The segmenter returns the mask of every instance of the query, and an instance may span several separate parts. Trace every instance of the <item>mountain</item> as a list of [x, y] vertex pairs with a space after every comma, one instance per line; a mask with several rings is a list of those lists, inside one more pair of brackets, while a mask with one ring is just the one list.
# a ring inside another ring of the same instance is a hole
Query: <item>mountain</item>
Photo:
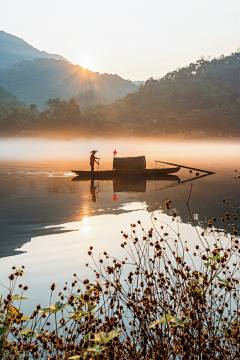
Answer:
[[63, 56], [48, 53], [44, 51], [40, 51], [27, 43], [23, 40], [17, 37], [7, 33], [3, 31], [0, 31], [0, 70], [7, 68], [21, 61], [26, 60], [32, 60], [40, 58], [53, 58], [59, 60], [64, 60]]
[[152, 78], [146, 81], [144, 85], [140, 87], [139, 91], [132, 94], [128, 94], [124, 99], [117, 101], [111, 105], [111, 117], [114, 113], [114, 122], [119, 124], [125, 132], [134, 135], [143, 135], [147, 134], [155, 136], [168, 136], [195, 137], [199, 138], [210, 137], [227, 136], [240, 137], [240, 51], [227, 56], [223, 56], [209, 60], [202, 58], [197, 61], [175, 71], [170, 72], [163, 77], [157, 80]]
[[[98, 103], [110, 103], [114, 101], [138, 90], [139, 86], [132, 84], [131, 81], [123, 79], [117, 75], [95, 73], [81, 67], [62, 60], [48, 59], [37, 59], [30, 61], [26, 60], [18, 63], [6, 69], [0, 71], [0, 85], [18, 97], [19, 101], [23, 101], [28, 105], [35, 103], [40, 110], [44, 109], [46, 101], [50, 98], [54, 99], [59, 98], [67, 100], [73, 97], [84, 107], [84, 103], [81, 99], [87, 96], [89, 98], [88, 105], [94, 105]], [[89, 96], [88, 95], [89, 90], [92, 90]]]

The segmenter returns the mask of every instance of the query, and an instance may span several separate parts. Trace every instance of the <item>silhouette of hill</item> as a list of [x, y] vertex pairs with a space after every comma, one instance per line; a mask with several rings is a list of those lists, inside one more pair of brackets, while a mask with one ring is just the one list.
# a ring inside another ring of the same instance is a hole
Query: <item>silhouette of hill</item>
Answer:
[[79, 66], [75, 66], [68, 62], [60, 60], [50, 59], [36, 59], [32, 61], [22, 61], [4, 70], [0, 71], [0, 85], [18, 97], [19, 101], [23, 101], [28, 105], [35, 103], [38, 107], [38, 109], [43, 110], [49, 98], [59, 98], [67, 100], [73, 97], [84, 107], [84, 102], [80, 100], [82, 96], [84, 97], [89, 90], [93, 90], [91, 93], [95, 98], [87, 102], [90, 106], [99, 103], [110, 103], [120, 98], [124, 97], [128, 93], [137, 91], [139, 87], [128, 80], [123, 79], [117, 75], [101, 74], [92, 72]]
[[63, 56], [48, 53], [44, 51], [40, 51], [27, 43], [23, 40], [17, 37], [7, 33], [3, 31], [0, 31], [0, 70], [7, 68], [21, 61], [26, 60], [33, 60], [39, 58], [53, 58], [59, 60], [64, 60]]

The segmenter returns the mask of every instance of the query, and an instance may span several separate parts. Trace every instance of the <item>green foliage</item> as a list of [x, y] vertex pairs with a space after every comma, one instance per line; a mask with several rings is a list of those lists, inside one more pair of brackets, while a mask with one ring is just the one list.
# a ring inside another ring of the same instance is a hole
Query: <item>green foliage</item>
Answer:
[[79, 127], [81, 124], [81, 113], [78, 105], [74, 99], [67, 101], [62, 101], [58, 98], [56, 99], [49, 99], [46, 104], [49, 108], [42, 112], [41, 111], [39, 118], [40, 126], [39, 124], [40, 129], [49, 128], [60, 129], [65, 128], [70, 129], [75, 127]]
[[157, 325], [162, 324], [167, 324], [171, 323], [172, 326], [183, 326], [189, 322], [190, 320], [190, 316], [188, 316], [183, 320], [173, 316], [172, 314], [165, 314], [163, 318], [160, 319], [153, 322], [153, 324], [148, 328], [150, 329]]
[[118, 328], [111, 331], [107, 334], [104, 332], [100, 332], [97, 334], [95, 334], [93, 339], [91, 339], [91, 341], [96, 342], [98, 342], [100, 345], [105, 344], [112, 340], [116, 337], [118, 336], [122, 333], [120, 329]]
[[14, 95], [9, 92], [5, 90], [0, 86], [0, 130], [1, 136], [8, 135], [12, 135], [19, 134], [22, 130], [29, 129], [35, 130], [36, 125], [38, 116], [38, 112], [35, 104], [32, 104], [30, 108], [31, 109], [27, 108], [25, 104], [19, 103], [18, 99]]

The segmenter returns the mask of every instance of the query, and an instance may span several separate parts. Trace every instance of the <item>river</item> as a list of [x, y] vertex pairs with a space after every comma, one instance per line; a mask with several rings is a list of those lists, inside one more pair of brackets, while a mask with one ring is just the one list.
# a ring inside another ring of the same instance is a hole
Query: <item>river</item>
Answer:
[[[125, 255], [120, 246], [122, 239], [121, 231], [130, 232], [130, 224], [140, 220], [147, 231], [151, 226], [152, 214], [168, 227], [176, 227], [192, 250], [198, 241], [193, 223], [200, 228], [205, 227], [209, 219], [215, 216], [219, 219], [230, 208], [221, 199], [227, 200], [240, 207], [240, 187], [235, 170], [240, 170], [240, 144], [236, 142], [187, 142], [154, 140], [82, 139], [76, 139], [71, 141], [30, 138], [22, 139], [0, 139], [0, 283], [8, 285], [7, 277], [13, 265], [18, 268], [22, 265], [26, 266], [23, 284], [29, 286], [28, 296], [33, 305], [39, 302], [43, 305], [48, 305], [48, 296], [50, 292], [50, 286], [54, 281], [57, 285], [57, 290], [61, 290], [66, 281], [72, 281], [72, 274], [76, 272], [82, 278], [93, 277], [92, 271], [84, 266], [89, 260], [87, 252], [90, 245], [94, 246], [94, 255], [97, 259], [104, 250], [123, 259]], [[216, 174], [200, 177], [205, 174], [201, 171], [195, 181], [196, 170], [191, 173], [186, 169], [181, 169], [176, 175], [164, 180], [139, 181], [134, 183], [114, 181], [72, 181], [74, 175], [71, 170], [89, 170], [90, 151], [97, 148], [100, 159], [100, 170], [112, 168], [113, 151], [117, 149], [117, 156], [127, 156], [146, 155], [148, 169], [155, 167], [155, 159], [214, 172]], [[192, 191], [189, 203], [191, 214], [185, 206], [179, 209]], [[168, 210], [164, 205], [165, 200], [174, 198], [172, 208]], [[172, 221], [173, 207], [177, 212], [177, 223]]]

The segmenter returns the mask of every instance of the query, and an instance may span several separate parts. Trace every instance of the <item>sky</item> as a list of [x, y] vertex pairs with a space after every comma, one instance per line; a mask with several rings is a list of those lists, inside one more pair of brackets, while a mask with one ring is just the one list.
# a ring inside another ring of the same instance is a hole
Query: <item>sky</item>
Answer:
[[203, 56], [217, 57], [235, 52], [240, 46], [240, 0], [203, 0], [199, 1], [189, 0], [69, 0], [0, 0], [0, 29], [6, 32], [19, 37], [40, 50], [61, 55], [76, 65], [80, 65], [96, 72], [117, 74], [126, 79], [135, 80], [146, 80], [151, 77], [158, 78], [179, 67], [183, 67]]

